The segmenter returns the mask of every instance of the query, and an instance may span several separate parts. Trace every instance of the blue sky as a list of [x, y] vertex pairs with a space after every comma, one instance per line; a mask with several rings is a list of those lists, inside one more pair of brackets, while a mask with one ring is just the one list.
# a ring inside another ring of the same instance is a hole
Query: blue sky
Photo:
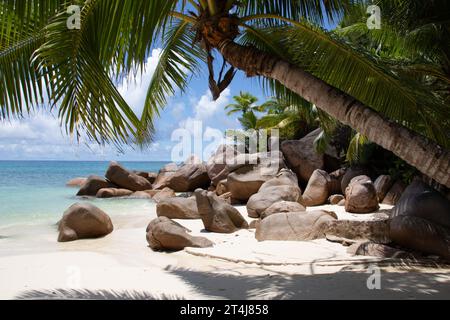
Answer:
[[[143, 150], [135, 148], [126, 147], [124, 154], [118, 153], [114, 146], [101, 147], [88, 141], [84, 141], [79, 144], [66, 135], [59, 125], [59, 119], [48, 112], [42, 111], [21, 120], [13, 120], [8, 122], [0, 123], [0, 160], [84, 160], [163, 161], [170, 160], [172, 147], [179, 142], [171, 140], [172, 132], [179, 128], [185, 128], [189, 130], [192, 126], [193, 121], [201, 121], [204, 132], [211, 129], [217, 129], [223, 132], [227, 129], [236, 129], [240, 127], [236, 116], [227, 116], [224, 108], [227, 104], [232, 103], [232, 97], [242, 91], [249, 91], [262, 101], [266, 98], [261, 89], [257, 79], [249, 79], [242, 73], [238, 73], [232, 84], [222, 95], [218, 101], [212, 101], [208, 88], [207, 75], [203, 71], [202, 76], [193, 78], [186, 93], [182, 95], [178, 94], [170, 98], [167, 106], [162, 112], [160, 118], [155, 120], [156, 132], [154, 143]], [[119, 90], [137, 114], [141, 113], [146, 93], [147, 87], [158, 59], [161, 49], [155, 49], [149, 58], [145, 72], [137, 82], [125, 82], [119, 86]]]

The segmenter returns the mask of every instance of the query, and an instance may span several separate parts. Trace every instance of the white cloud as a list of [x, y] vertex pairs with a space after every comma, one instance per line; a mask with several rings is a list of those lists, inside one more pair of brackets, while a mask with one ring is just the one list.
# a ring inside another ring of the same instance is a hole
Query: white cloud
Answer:
[[147, 93], [148, 88], [151, 80], [155, 71], [161, 55], [162, 49], [158, 48], [153, 50], [151, 56], [147, 60], [145, 67], [144, 72], [138, 75], [136, 79], [134, 79], [134, 75], [130, 74], [123, 82], [119, 87], [118, 90], [136, 114], [138, 115], [142, 114], [142, 112]]

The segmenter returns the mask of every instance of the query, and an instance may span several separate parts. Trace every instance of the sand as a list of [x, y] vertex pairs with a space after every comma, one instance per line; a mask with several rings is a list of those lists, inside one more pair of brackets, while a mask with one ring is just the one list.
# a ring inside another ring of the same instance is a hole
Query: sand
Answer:
[[[212, 248], [200, 249], [191, 248], [175, 253], [158, 253], [148, 248], [145, 237], [145, 229], [155, 212], [140, 215], [113, 217], [115, 231], [103, 239], [85, 240], [61, 244], [56, 242], [57, 234], [55, 226], [22, 226], [20, 230], [13, 227], [1, 230], [0, 247], [0, 299], [25, 298], [29, 299], [76, 298], [95, 299], [317, 299], [450, 299], [450, 268], [396, 260], [383, 260], [372, 257], [353, 257], [347, 254], [346, 247], [323, 240], [303, 242], [257, 242], [254, 237], [254, 230], [243, 230], [231, 235], [204, 233], [201, 221], [178, 221], [192, 230], [194, 234], [208, 237], [217, 244]], [[374, 215], [350, 215], [340, 206], [324, 206], [320, 208], [336, 212], [341, 219], [372, 219]], [[379, 268], [381, 289], [370, 290], [367, 285], [374, 273], [368, 273], [374, 266]], [[245, 207], [239, 207], [240, 212], [245, 213]]]

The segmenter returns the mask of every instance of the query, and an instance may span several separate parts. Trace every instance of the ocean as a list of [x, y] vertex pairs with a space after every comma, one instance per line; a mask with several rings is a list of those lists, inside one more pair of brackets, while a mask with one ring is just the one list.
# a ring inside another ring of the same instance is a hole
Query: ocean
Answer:
[[[24, 225], [55, 224], [62, 216], [65, 210], [73, 204], [80, 201], [89, 201], [111, 215], [125, 215], [154, 209], [154, 203], [148, 200], [132, 199], [96, 199], [84, 200], [76, 197], [77, 189], [64, 186], [68, 180], [78, 177], [86, 177], [93, 174], [104, 176], [108, 166], [109, 162], [94, 162], [42, 161], [0, 161], [0, 229], [18, 225]], [[146, 171], [158, 171], [167, 162], [121, 162], [127, 169]]]

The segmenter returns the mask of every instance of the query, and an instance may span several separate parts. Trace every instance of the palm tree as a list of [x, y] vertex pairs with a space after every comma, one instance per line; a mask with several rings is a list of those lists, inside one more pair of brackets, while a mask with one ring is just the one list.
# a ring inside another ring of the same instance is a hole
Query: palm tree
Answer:
[[319, 126], [320, 122], [319, 112], [316, 107], [304, 100], [302, 100], [295, 104], [273, 97], [260, 106], [260, 111], [267, 113], [257, 121], [257, 125], [259, 128], [272, 129], [279, 129], [281, 138], [284, 139], [299, 139]]
[[[134, 136], [140, 143], [152, 138], [153, 119], [167, 102], [167, 97], [178, 88], [182, 91], [186, 88], [191, 75], [200, 72], [200, 62], [206, 62], [209, 73], [209, 85], [215, 99], [231, 82], [238, 68], [250, 77], [257, 76], [263, 79], [277, 96], [302, 97], [335, 119], [363, 134], [370, 140], [391, 151], [425, 174], [446, 186], [450, 186], [450, 157], [442, 138], [436, 130], [426, 130], [425, 136], [418, 133], [416, 123], [422, 123], [428, 128], [434, 127], [436, 115], [447, 116], [448, 112], [431, 95], [427, 95], [418, 87], [405, 85], [396, 74], [386, 71], [365, 55], [318, 27], [326, 20], [332, 20], [341, 15], [351, 1], [331, 0], [177, 0], [155, 1], [117, 0], [76, 0], [81, 7], [81, 29], [67, 30], [67, 3], [63, 0], [0, 0], [0, 45], [0, 101], [2, 119], [20, 116], [48, 100], [52, 107], [58, 107], [59, 115], [70, 134], [87, 133], [89, 137], [99, 142], [128, 143]], [[116, 90], [114, 83], [143, 69], [150, 49], [158, 44], [164, 48], [149, 87], [142, 116], [138, 118]], [[224, 59], [216, 78], [213, 52], [218, 52]], [[330, 68], [325, 77], [324, 66]]]
[[235, 103], [227, 105], [225, 108], [229, 112], [226, 114], [230, 115], [240, 113], [243, 115], [238, 119], [242, 126], [244, 130], [257, 129], [257, 117], [254, 113], [260, 111], [260, 107], [256, 105], [258, 99], [254, 96], [247, 92], [240, 92], [240, 95], [232, 97], [235, 101]]

